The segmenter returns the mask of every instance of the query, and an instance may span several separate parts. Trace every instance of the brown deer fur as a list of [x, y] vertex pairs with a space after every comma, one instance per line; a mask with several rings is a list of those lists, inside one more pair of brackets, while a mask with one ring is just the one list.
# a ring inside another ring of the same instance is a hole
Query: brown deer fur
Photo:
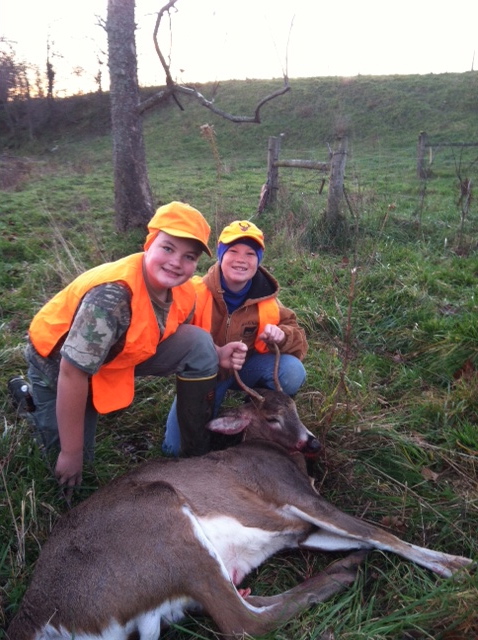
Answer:
[[210, 423], [210, 429], [231, 433], [245, 430], [245, 441], [237, 446], [198, 458], [150, 461], [106, 485], [61, 518], [41, 552], [29, 588], [6, 636], [10, 640], [100, 640], [126, 640], [135, 632], [143, 640], [157, 640], [162, 625], [179, 620], [186, 610], [201, 610], [211, 616], [221, 633], [229, 637], [257, 636], [277, 627], [306, 606], [321, 601], [352, 583], [365, 552], [361, 550], [332, 564], [329, 568], [287, 592], [267, 597], [241, 596], [236, 588], [247, 574], [274, 553], [287, 548], [338, 550], [375, 548], [394, 552], [446, 577], [472, 563], [467, 559], [414, 546], [375, 526], [341, 512], [317, 494], [306, 472], [302, 451], [317, 450], [317, 442], [301, 423], [292, 400], [283, 394], [263, 391], [263, 400], [255, 400]]

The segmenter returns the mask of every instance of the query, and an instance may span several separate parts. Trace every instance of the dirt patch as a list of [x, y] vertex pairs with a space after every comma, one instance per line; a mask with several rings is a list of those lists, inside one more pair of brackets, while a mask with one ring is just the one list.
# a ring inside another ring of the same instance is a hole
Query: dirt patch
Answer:
[[0, 190], [7, 191], [20, 191], [23, 185], [30, 177], [33, 169], [36, 164], [36, 161], [26, 158], [4, 155], [0, 155]]

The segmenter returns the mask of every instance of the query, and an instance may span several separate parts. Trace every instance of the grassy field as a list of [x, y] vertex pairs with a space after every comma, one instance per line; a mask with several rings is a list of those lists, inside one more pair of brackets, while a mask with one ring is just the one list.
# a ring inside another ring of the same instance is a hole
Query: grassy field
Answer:
[[[281, 301], [295, 309], [308, 337], [307, 382], [296, 400], [304, 423], [321, 438], [323, 448], [316, 474], [320, 493], [349, 513], [383, 525], [410, 542], [465, 556], [478, 557], [478, 298], [478, 212], [475, 198], [465, 213], [459, 202], [459, 178], [478, 182], [478, 146], [444, 146], [448, 143], [478, 143], [478, 72], [462, 74], [390, 77], [322, 78], [291, 81], [293, 91], [265, 106], [262, 125], [233, 125], [186, 101], [184, 112], [168, 105], [144, 118], [149, 171], [157, 205], [179, 198], [200, 209], [213, 226], [213, 243], [221, 226], [235, 218], [252, 218], [266, 233], [267, 249], [264, 263], [281, 282]], [[26, 371], [21, 350], [31, 317], [53, 293], [86, 268], [139, 250], [145, 235], [140, 230], [121, 236], [114, 229], [111, 147], [106, 99], [88, 96], [66, 100], [57, 107], [55, 123], [18, 144], [4, 131], [0, 161], [0, 287], [0, 339], [2, 436], [0, 440], [0, 633], [19, 605], [42, 544], [65, 507], [48, 467], [30, 441], [28, 422], [16, 415], [6, 395], [7, 378]], [[284, 640], [403, 640], [407, 639], [468, 640], [478, 637], [478, 583], [476, 575], [447, 581], [396, 557], [373, 552], [358, 582], [343, 594], [303, 614], [269, 637]], [[144, 459], [160, 455], [163, 428], [174, 391], [172, 379], [140, 383], [133, 406], [100, 419], [96, 466], [88, 472], [77, 500]], [[282, 157], [325, 161], [338, 129], [350, 133], [345, 185], [348, 204], [343, 206], [352, 230], [351, 242], [339, 252], [331, 248], [323, 234], [322, 216], [327, 200], [327, 184], [321, 192], [322, 175], [300, 169], [281, 169], [279, 201], [275, 209], [256, 215], [260, 189], [266, 178], [267, 138], [282, 134]], [[330, 562], [332, 554], [285, 553], [262, 566], [247, 581], [255, 593], [274, 593], [294, 585]], [[259, 98], [279, 86], [279, 81], [221, 83], [215, 102], [227, 111], [250, 114]], [[434, 148], [427, 181], [416, 178], [416, 150], [419, 131], [427, 131]], [[217, 637], [207, 620], [195, 620], [164, 634], [168, 640]], [[207, 121], [215, 127], [218, 158], [199, 130]], [[211, 264], [203, 257], [200, 272]]]

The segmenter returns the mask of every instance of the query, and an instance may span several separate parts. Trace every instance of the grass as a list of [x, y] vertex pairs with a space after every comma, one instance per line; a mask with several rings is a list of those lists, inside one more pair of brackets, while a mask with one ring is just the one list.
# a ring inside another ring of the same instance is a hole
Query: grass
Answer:
[[[149, 115], [145, 122], [149, 172], [157, 204], [183, 198], [204, 212], [212, 226], [214, 239], [222, 225], [238, 217], [252, 218], [267, 233], [266, 265], [281, 282], [281, 301], [294, 308], [308, 335], [307, 382], [296, 399], [303, 422], [323, 441], [323, 453], [317, 468], [317, 485], [325, 497], [345, 511], [382, 524], [410, 542], [477, 559], [478, 501], [477, 465], [478, 451], [478, 352], [476, 283], [478, 274], [478, 224], [475, 198], [460, 235], [457, 171], [459, 163], [476, 185], [478, 147], [436, 150], [431, 175], [425, 186], [416, 179], [416, 143], [419, 131], [426, 130], [434, 142], [478, 142], [476, 115], [477, 73], [420, 76], [336, 78], [293, 81], [291, 93], [266, 106], [260, 127], [233, 126], [187, 103], [185, 112], [169, 107]], [[25, 371], [21, 348], [32, 315], [52, 294], [86, 268], [140, 249], [144, 236], [140, 231], [121, 236], [114, 231], [111, 147], [104, 102], [87, 97], [65, 100], [57, 131], [46, 130], [15, 148], [6, 134], [0, 172], [2, 189], [0, 225], [1, 284], [0, 339], [2, 435], [0, 442], [0, 634], [20, 602], [42, 545], [65, 506], [49, 469], [30, 440], [28, 422], [16, 415], [5, 393], [8, 377]], [[476, 575], [446, 581], [394, 556], [371, 552], [358, 582], [344, 593], [294, 619], [269, 638], [306, 640], [378, 640], [476, 638], [478, 586]], [[142, 460], [161, 455], [162, 432], [174, 391], [172, 380], [141, 381], [134, 404], [126, 410], [101, 418], [95, 467], [88, 470], [78, 500]], [[321, 177], [310, 171], [282, 170], [278, 207], [259, 216], [254, 213], [265, 177], [267, 136], [283, 134], [283, 157], [327, 160], [327, 142], [333, 144], [335, 127], [346, 122], [351, 132], [345, 184], [349, 203], [345, 210], [353, 230], [350, 244], [337, 252], [326, 242], [321, 215], [326, 205], [327, 187], [319, 194]], [[331, 554], [281, 553], [247, 578], [255, 593], [276, 593], [295, 584], [332, 561]], [[248, 112], [274, 82], [248, 81], [222, 84], [217, 99], [226, 110]], [[169, 640], [217, 637], [208, 620], [189, 620], [164, 635]], [[208, 121], [214, 125], [216, 150], [201, 134], [200, 127]], [[204, 272], [211, 262], [203, 258], [199, 271]]]

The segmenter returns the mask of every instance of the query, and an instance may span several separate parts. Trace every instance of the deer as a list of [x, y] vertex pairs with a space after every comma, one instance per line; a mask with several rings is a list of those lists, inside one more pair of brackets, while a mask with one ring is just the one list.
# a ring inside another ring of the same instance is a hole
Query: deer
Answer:
[[[320, 496], [307, 472], [306, 455], [318, 455], [319, 442], [300, 420], [294, 400], [282, 391], [276, 375], [276, 390], [248, 389], [235, 374], [239, 384], [250, 397], [250, 402], [226, 411], [207, 425], [213, 433], [243, 435], [239, 444], [198, 457], [169, 459], [163, 458], [147, 461], [109, 482], [59, 518], [40, 553], [28, 589], [6, 633], [7, 640], [129, 640], [158, 640], [164, 628], [183, 619], [187, 613], [205, 613], [226, 638], [262, 635], [279, 627], [299, 612], [334, 595], [353, 584], [367, 554], [374, 549], [395, 553], [446, 578], [473, 565], [471, 559], [412, 545], [380, 527], [343, 512]], [[285, 592], [259, 597], [240, 587], [244, 577], [274, 554], [287, 549], [352, 552]]]

